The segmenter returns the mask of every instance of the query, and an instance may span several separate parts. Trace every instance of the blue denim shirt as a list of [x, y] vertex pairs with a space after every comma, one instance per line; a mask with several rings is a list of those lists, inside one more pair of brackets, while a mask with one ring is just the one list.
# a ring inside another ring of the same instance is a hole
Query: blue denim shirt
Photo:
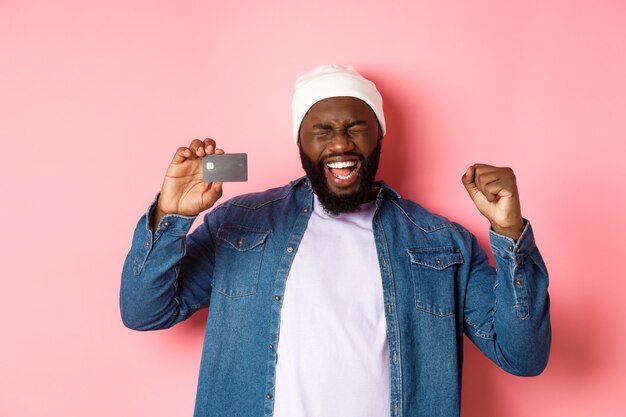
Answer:
[[[403, 199], [387, 185], [381, 182], [373, 228], [382, 279], [390, 357], [391, 417], [450, 417], [459, 415], [464, 332], [495, 364], [514, 375], [538, 375], [547, 364], [551, 339], [547, 272], [528, 224], [518, 242], [491, 232], [491, 246], [497, 267], [493, 268], [474, 237], [460, 225], [430, 213], [417, 204]], [[123, 270], [121, 289], [121, 313], [124, 324], [132, 329], [147, 330], [167, 328], [187, 318], [199, 309], [210, 306], [200, 369], [195, 411], [197, 417], [228, 416], [272, 416], [281, 308], [286, 280], [312, 211], [313, 197], [308, 179], [302, 178], [284, 187], [237, 197], [216, 207], [205, 215], [203, 224], [187, 237], [194, 218], [172, 215], [164, 216], [155, 232], [151, 232], [151, 209], [140, 219]], [[338, 262], [342, 260], [325, 259], [321, 262]]]

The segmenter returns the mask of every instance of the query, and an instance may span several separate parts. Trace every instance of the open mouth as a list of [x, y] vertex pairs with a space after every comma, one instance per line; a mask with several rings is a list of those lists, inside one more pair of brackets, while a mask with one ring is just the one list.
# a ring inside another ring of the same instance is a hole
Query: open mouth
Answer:
[[355, 176], [359, 170], [360, 164], [358, 160], [350, 160], [346, 161], [337, 161], [327, 162], [326, 166], [330, 174], [334, 177], [340, 180], [348, 180]]

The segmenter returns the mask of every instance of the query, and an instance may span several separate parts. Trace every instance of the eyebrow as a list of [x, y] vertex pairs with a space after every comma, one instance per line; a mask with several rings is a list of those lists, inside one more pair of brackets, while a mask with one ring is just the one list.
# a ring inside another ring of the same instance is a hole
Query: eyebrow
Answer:
[[332, 129], [332, 126], [328, 124], [324, 123], [320, 123], [313, 125], [313, 128], [316, 129]]
[[[352, 121], [345, 126], [345, 128], [349, 129], [349, 128], [360, 125], [365, 125], [368, 123], [364, 120], [359, 119]], [[313, 128], [318, 129], [333, 129], [333, 128], [330, 124], [324, 123], [318, 123], [313, 125]]]

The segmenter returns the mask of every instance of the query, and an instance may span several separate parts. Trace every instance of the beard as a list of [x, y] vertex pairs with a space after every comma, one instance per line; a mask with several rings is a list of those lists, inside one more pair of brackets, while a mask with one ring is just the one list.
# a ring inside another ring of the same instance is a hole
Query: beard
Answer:
[[368, 200], [375, 181], [375, 177], [377, 172], [381, 153], [382, 142], [380, 139], [369, 157], [365, 158], [361, 155], [355, 153], [349, 152], [342, 154], [334, 154], [328, 156], [353, 156], [361, 160], [361, 168], [359, 174], [359, 179], [356, 191], [350, 194], [340, 195], [332, 192], [328, 185], [325, 172], [325, 166], [324, 162], [320, 161], [316, 163], [304, 153], [301, 146], [299, 144], [299, 150], [302, 166], [307, 176], [311, 183], [312, 188], [327, 213], [337, 216], [342, 213], [348, 213], [355, 212], [359, 206]]

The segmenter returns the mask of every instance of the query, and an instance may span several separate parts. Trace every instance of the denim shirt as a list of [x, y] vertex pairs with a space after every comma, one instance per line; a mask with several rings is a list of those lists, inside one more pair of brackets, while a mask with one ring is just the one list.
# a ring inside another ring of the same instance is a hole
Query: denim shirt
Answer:
[[[313, 199], [309, 181], [304, 177], [283, 187], [236, 197], [212, 209], [198, 228], [187, 236], [194, 218], [175, 215], [164, 216], [154, 234], [151, 229], [153, 204], [139, 222], [123, 269], [120, 300], [122, 320], [127, 327], [138, 330], [164, 329], [184, 320], [200, 308], [210, 307], [205, 334], [194, 415], [198, 417], [227, 416], [272, 417], [281, 308], [287, 278], [312, 211]], [[551, 337], [547, 271], [536, 245], [528, 221], [518, 242], [490, 231], [491, 247], [497, 268], [493, 268], [474, 236], [461, 226], [427, 211], [419, 205], [403, 199], [385, 183], [380, 183], [373, 229], [382, 280], [390, 358], [391, 417], [450, 417], [459, 416], [464, 332], [488, 358], [509, 373], [527, 376], [539, 374], [547, 364]], [[324, 259], [319, 262], [338, 262], [342, 260]]]

